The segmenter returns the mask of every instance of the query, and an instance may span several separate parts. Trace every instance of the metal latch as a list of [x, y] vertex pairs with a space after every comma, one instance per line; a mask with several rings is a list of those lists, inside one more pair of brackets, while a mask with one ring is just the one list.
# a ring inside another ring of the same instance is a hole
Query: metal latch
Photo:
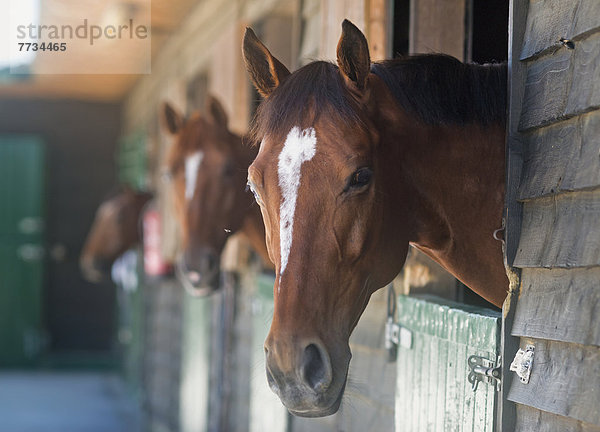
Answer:
[[388, 317], [385, 328], [385, 347], [388, 353], [388, 361], [391, 362], [395, 361], [397, 354], [397, 350], [398, 346], [409, 349], [412, 347], [412, 332], [408, 329], [393, 321], [392, 317]]
[[535, 345], [528, 344], [525, 350], [521, 349], [518, 350], [513, 361], [510, 366], [510, 370], [516, 372], [520, 379], [521, 383], [528, 384], [533, 364], [534, 354]]
[[479, 356], [473, 355], [468, 358], [468, 365], [470, 369], [470, 372], [468, 376], [468, 381], [471, 383], [473, 391], [476, 391], [480, 381], [496, 386], [496, 390], [500, 390], [501, 384], [501, 372], [500, 361], [495, 362], [491, 360]]
[[392, 362], [396, 360], [397, 354], [397, 347], [399, 339], [398, 335], [399, 335], [400, 326], [394, 322], [392, 317], [388, 317], [386, 322], [385, 329], [385, 348], [387, 352], [387, 361]]
[[403, 327], [393, 320], [396, 314], [396, 298], [395, 291], [391, 282], [388, 286], [387, 311], [387, 319], [385, 327], [385, 347], [388, 354], [388, 362], [392, 362], [396, 360], [397, 356], [397, 348], [400, 346], [409, 349], [412, 347], [412, 332], [408, 329]]

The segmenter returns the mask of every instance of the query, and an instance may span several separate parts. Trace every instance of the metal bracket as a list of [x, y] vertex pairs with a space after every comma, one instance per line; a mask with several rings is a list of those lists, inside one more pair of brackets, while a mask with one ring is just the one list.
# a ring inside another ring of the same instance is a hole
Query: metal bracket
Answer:
[[397, 348], [399, 340], [399, 334], [400, 326], [394, 322], [392, 317], [388, 317], [386, 322], [385, 329], [385, 348], [388, 354], [387, 358], [388, 362], [394, 362], [397, 356]]
[[528, 344], [525, 350], [519, 349], [515, 355], [515, 357], [510, 366], [510, 370], [515, 372], [519, 376], [521, 383], [528, 384], [533, 364], [534, 356], [534, 351], [535, 349], [534, 345]]
[[408, 349], [412, 349], [412, 332], [408, 329], [393, 321], [392, 317], [388, 317], [385, 328], [385, 347], [388, 352], [388, 361], [395, 361], [398, 346]]
[[387, 313], [387, 319], [385, 327], [385, 347], [388, 354], [388, 362], [394, 362], [397, 357], [397, 352], [398, 346], [409, 349], [412, 347], [412, 332], [395, 321], [396, 309], [396, 298], [395, 291], [391, 282], [388, 286]]
[[495, 362], [491, 360], [479, 356], [473, 355], [468, 358], [468, 364], [470, 371], [468, 377], [468, 381], [471, 383], [473, 391], [476, 391], [478, 386], [479, 382], [486, 382], [496, 387], [496, 390], [500, 391], [501, 385], [501, 370], [500, 361]]

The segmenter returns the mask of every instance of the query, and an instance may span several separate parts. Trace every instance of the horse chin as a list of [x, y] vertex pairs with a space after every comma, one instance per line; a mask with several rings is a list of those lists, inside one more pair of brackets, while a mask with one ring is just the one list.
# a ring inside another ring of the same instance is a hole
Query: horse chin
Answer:
[[185, 264], [183, 259], [178, 259], [175, 266], [177, 278], [189, 294], [194, 297], [205, 297], [213, 293], [219, 288], [218, 277], [214, 277], [208, 280], [200, 275], [200, 273], [194, 271], [190, 271]]
[[100, 272], [94, 269], [87, 268], [85, 269], [82, 268], [81, 271], [83, 278], [87, 281], [91, 283], [99, 283], [108, 278], [104, 275]]
[[110, 274], [111, 264], [112, 263], [98, 260], [81, 260], [80, 265], [80, 270], [83, 278], [89, 282], [94, 283], [99, 283], [108, 280]]
[[347, 379], [345, 379], [337, 397], [332, 404], [326, 407], [316, 407], [308, 409], [303, 409], [295, 410], [288, 407], [288, 411], [295, 416], [301, 417], [312, 418], [324, 417], [329, 416], [334, 414], [338, 411], [342, 401], [345, 390]]

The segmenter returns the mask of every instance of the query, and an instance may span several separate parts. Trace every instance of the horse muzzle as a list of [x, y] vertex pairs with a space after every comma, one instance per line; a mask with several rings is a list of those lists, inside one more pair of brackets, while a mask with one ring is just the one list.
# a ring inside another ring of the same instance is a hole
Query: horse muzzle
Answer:
[[219, 285], [220, 263], [219, 257], [210, 250], [205, 249], [193, 254], [185, 253], [177, 260], [176, 269], [178, 278], [188, 292], [194, 296], [206, 296], [218, 289]]
[[[324, 345], [318, 340], [311, 340], [303, 343], [295, 350], [287, 343], [281, 344], [265, 343], [267, 381], [272, 391], [278, 396], [289, 411], [295, 415], [305, 417], [320, 417], [334, 414], [339, 408], [345, 388], [349, 359], [333, 364], [330, 356]], [[344, 370], [338, 377], [334, 371]]]
[[81, 273], [85, 280], [94, 283], [98, 283], [104, 280], [107, 280], [110, 274], [111, 266], [112, 263], [108, 260], [101, 259], [93, 257], [86, 256], [81, 258], [79, 264]]

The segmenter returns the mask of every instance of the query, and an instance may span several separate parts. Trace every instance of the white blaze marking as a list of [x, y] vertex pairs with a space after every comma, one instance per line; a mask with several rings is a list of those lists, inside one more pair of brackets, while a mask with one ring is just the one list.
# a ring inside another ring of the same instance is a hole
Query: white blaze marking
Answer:
[[280, 276], [285, 272], [292, 243], [293, 227], [294, 218], [297, 196], [300, 183], [301, 171], [301, 167], [303, 163], [312, 159], [316, 152], [316, 137], [314, 128], [311, 127], [303, 130], [296, 126], [291, 129], [284, 144], [283, 148], [279, 156], [278, 169], [279, 184], [282, 195], [282, 201], [280, 207], [280, 242], [281, 264]]
[[186, 200], [190, 200], [193, 196], [195, 191], [196, 185], [196, 181], [199, 167], [202, 161], [204, 155], [202, 151], [198, 151], [188, 156], [185, 160], [185, 196]]

